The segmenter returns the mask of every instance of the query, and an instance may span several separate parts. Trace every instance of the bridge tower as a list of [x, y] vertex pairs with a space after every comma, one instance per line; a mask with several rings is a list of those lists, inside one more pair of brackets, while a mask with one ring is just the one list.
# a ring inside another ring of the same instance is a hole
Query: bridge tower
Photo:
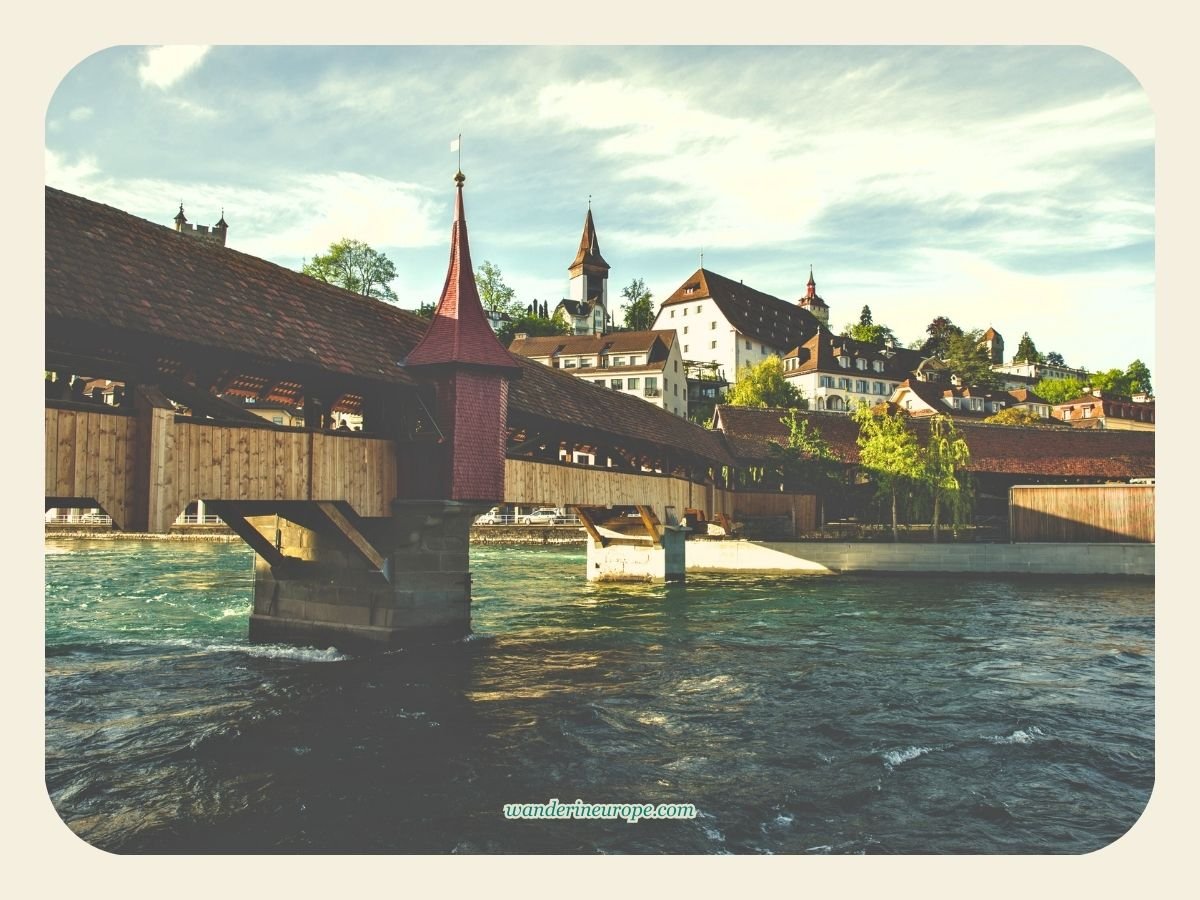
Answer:
[[318, 504], [323, 516], [279, 526], [274, 519], [256, 524], [281, 557], [305, 560], [306, 566], [260, 558], [256, 570], [255, 611], [251, 618], [251, 639], [331, 643], [345, 647], [385, 647], [464, 637], [470, 630], [469, 529], [476, 515], [504, 499], [508, 385], [521, 371], [488, 325], [474, 280], [463, 203], [463, 174], [459, 171], [448, 273], [431, 325], [402, 363], [419, 385], [422, 405], [430, 413], [437, 439], [410, 444], [398, 459], [403, 498], [392, 501], [390, 518], [355, 521], [330, 504]]

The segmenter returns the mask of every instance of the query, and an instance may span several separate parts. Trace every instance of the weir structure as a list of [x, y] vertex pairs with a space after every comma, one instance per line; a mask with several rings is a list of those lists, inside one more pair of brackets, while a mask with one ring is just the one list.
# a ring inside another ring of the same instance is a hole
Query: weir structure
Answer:
[[[122, 531], [166, 532], [187, 504], [201, 500], [256, 552], [251, 639], [371, 649], [462, 637], [470, 630], [469, 528], [476, 515], [501, 501], [575, 506], [589, 531], [588, 578], [602, 580], [670, 580], [684, 577], [684, 515], [711, 518], [727, 506], [733, 460], [720, 437], [642, 402], [507, 353], [487, 323], [473, 277], [463, 199], [464, 175], [457, 173], [448, 272], [432, 321], [237, 252], [185, 229], [168, 229], [47, 187], [46, 498], [50, 506], [99, 506]], [[124, 386], [116, 406], [91, 401], [70, 385], [84, 377], [110, 379]], [[257, 404], [289, 405], [304, 426], [277, 424], [255, 412]], [[332, 426], [348, 413], [361, 418], [360, 432]], [[579, 452], [598, 462], [594, 467], [570, 464]]]

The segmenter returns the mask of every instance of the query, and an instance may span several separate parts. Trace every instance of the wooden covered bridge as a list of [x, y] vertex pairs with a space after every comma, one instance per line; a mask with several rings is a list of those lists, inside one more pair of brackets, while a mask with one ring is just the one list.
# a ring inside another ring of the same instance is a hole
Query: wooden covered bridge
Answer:
[[[734, 510], [730, 476], [736, 465], [723, 437], [635, 399], [507, 353], [486, 323], [474, 284], [459, 177], [447, 279], [433, 322], [225, 247], [52, 188], [46, 190], [46, 369], [59, 377], [46, 383], [46, 506], [97, 505], [123, 530], [165, 532], [188, 503], [201, 499], [257, 551], [253, 638], [392, 644], [413, 632], [459, 635], [469, 628], [468, 526], [492, 502], [575, 505], [589, 529], [589, 576], [683, 577], [681, 518], [689, 508], [711, 517]], [[117, 407], [94, 403], [62, 391], [71, 375], [118, 380], [126, 389]], [[305, 427], [277, 426], [251, 413], [244, 400], [299, 406]], [[619, 527], [604, 521], [606, 508], [635, 506], [641, 515]], [[361, 432], [329, 430], [336, 413], [361, 414]], [[595, 457], [597, 466], [571, 465], [577, 451]]]

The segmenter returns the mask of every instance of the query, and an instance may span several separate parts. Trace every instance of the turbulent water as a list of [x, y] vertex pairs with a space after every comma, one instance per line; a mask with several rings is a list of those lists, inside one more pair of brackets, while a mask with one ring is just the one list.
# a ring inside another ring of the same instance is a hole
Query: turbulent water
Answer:
[[[1153, 786], [1153, 586], [1125, 580], [693, 576], [681, 586], [590, 586], [581, 550], [474, 548], [474, 637], [426, 651], [356, 658], [335, 651], [246, 643], [252, 581], [250, 551], [239, 545], [46, 540], [46, 781], [54, 805], [73, 831], [97, 847], [119, 852], [244, 850], [500, 853], [1080, 853], [1103, 847], [1134, 825]], [[695, 819], [664, 821], [507, 821], [502, 806], [554, 799], [564, 803], [691, 803]]]

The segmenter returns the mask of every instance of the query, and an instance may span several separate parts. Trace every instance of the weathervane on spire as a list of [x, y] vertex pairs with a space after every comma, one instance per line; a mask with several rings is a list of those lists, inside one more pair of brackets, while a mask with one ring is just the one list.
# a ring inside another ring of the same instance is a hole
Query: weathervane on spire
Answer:
[[457, 152], [458, 156], [457, 174], [455, 180], [461, 183], [460, 178], [462, 176], [461, 165], [461, 132], [450, 144], [450, 148], [452, 152]]
[[699, 256], [700, 258], [700, 267], [703, 268], [703, 258], [704, 254], [703, 247], [701, 247]]

